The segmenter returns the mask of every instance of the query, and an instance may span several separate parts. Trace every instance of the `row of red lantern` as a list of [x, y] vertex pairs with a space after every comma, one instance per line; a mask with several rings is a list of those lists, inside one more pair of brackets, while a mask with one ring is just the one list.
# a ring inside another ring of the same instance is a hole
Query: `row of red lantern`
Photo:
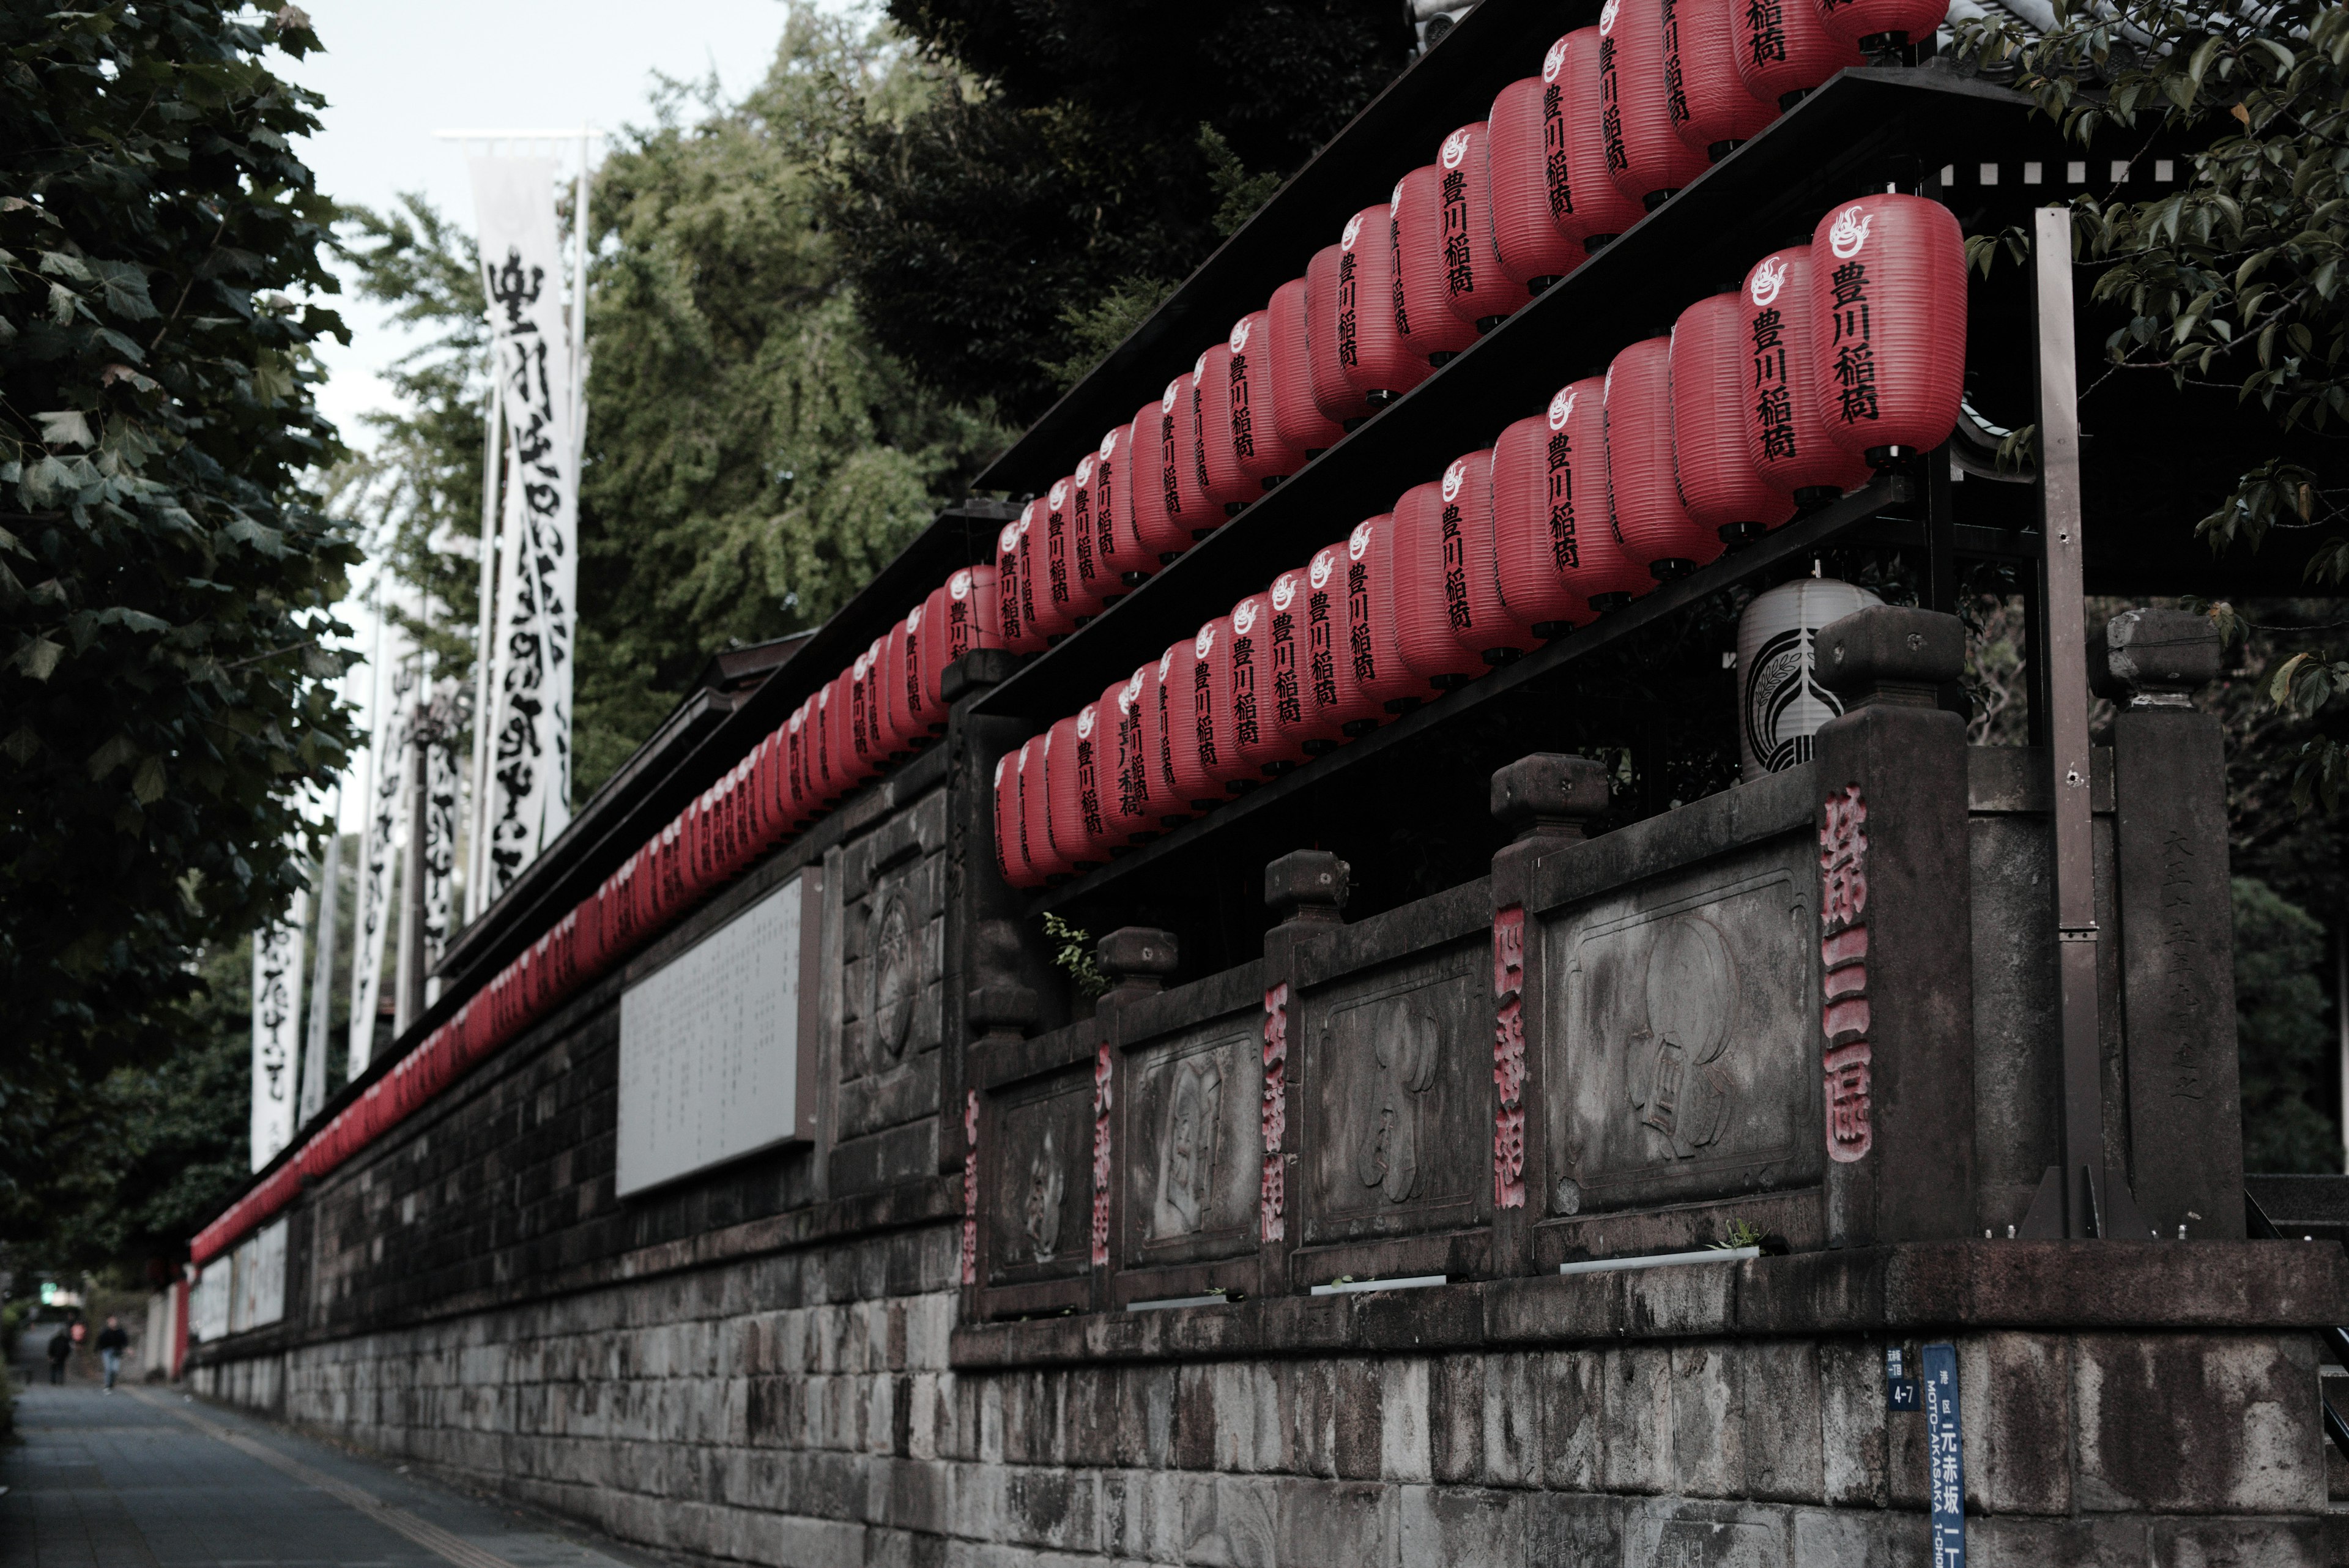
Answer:
[[1502, 89], [1485, 119], [1456, 129], [1442, 141], [1436, 160], [1398, 181], [1386, 204], [1356, 213], [1339, 237], [1125, 423], [1115, 427], [1003, 534], [998, 565], [1019, 587], [1006, 604], [1006, 635], [1015, 651], [1035, 651], [1063, 636], [1194, 544], [1546, 288], [1808, 90], [1862, 58], [1860, 39], [1929, 35], [1940, 22], [1947, 0], [1609, 0], [1599, 24], [1561, 36], [1549, 49], [1541, 72]]
[[944, 672], [956, 659], [977, 649], [997, 646], [994, 568], [984, 566], [957, 572], [756, 746], [417, 1046], [297, 1147], [293, 1157], [198, 1233], [191, 1251], [198, 1266], [223, 1252], [292, 1201], [305, 1179], [320, 1179], [418, 1109], [465, 1072], [611, 969], [854, 790], [932, 740], [945, 726]]
[[[1543, 414], [1522, 419], [1327, 548], [1001, 759], [994, 781], [999, 870], [1013, 886], [1032, 887], [1074, 873], [1461, 684], [1868, 479], [1872, 465], [1940, 444], [1955, 422], [1962, 387], [1966, 293], [1962, 236], [1946, 207], [1921, 198], [1889, 193], [1844, 205], [1820, 220], [1811, 244], [1774, 251], [1752, 266], [1740, 291], [1697, 301], [1664, 337], [1631, 344], [1603, 374], [1560, 388]], [[1010, 550], [1003, 581], [1023, 564]]]

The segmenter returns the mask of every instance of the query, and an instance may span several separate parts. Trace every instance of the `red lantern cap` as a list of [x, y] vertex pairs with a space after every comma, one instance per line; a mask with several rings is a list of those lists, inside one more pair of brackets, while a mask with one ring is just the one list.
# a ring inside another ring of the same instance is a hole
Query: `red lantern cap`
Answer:
[[1308, 267], [1305, 297], [1307, 367], [1314, 406], [1324, 419], [1335, 423], [1365, 419], [1373, 410], [1362, 392], [1351, 383], [1347, 361], [1341, 358], [1339, 330], [1340, 288], [1343, 250], [1335, 244], [1318, 251]]
[[1731, 12], [1743, 0], [1664, 0], [1664, 44], [1668, 102], [1674, 132], [1691, 151], [1713, 156], [1714, 149], [1747, 140], [1773, 122], [1778, 112], [1775, 103], [1760, 99], [1748, 91], [1736, 69], [1734, 36]]
[[1750, 95], [1785, 108], [1803, 94], [1821, 85], [1845, 67], [1867, 63], [1860, 50], [1829, 34], [1819, 14], [1818, 0], [1738, 0], [1732, 7], [1734, 67]]
[[1427, 360], [1404, 337], [1396, 321], [1395, 254], [1387, 207], [1364, 208], [1349, 220], [1340, 236], [1337, 284], [1334, 293], [1334, 337], [1339, 364], [1349, 386], [1371, 407], [1409, 392], [1431, 372]]
[[1544, 62], [1545, 145], [1547, 149], [1553, 221], [1562, 234], [1587, 244], [1612, 239], [1645, 216], [1643, 206], [1619, 189], [1610, 175], [1605, 125], [1600, 33], [1595, 26], [1575, 30], [1554, 42]]
[[1396, 184], [1390, 202], [1390, 232], [1399, 282], [1394, 294], [1395, 320], [1410, 348], [1435, 366], [1474, 344], [1477, 335], [1472, 324], [1457, 316], [1451, 307], [1445, 239], [1445, 217], [1441, 170], [1433, 163], [1409, 171]]
[[[1270, 388], [1272, 424], [1281, 442], [1297, 453], [1299, 467], [1309, 453], [1331, 447], [1343, 436], [1342, 427], [1323, 413], [1315, 399], [1308, 286], [1305, 278], [1292, 279], [1274, 292], [1264, 319], [1254, 331], [1262, 333], [1257, 353], [1262, 362], [1264, 381]], [[1251, 359], [1251, 394], [1256, 391], [1257, 361]]]
[[1814, 329], [1823, 330], [1813, 386], [1817, 410], [1828, 438], [1844, 452], [1867, 458], [1897, 448], [1929, 451], [1947, 441], [1956, 422], [1963, 390], [1968, 285], [1962, 232], [1948, 207], [1926, 198], [1888, 192], [1849, 203], [1820, 219], [1811, 248]]
[[1543, 99], [1557, 89], [1535, 76], [1508, 85], [1496, 96], [1489, 114], [1487, 151], [1493, 239], [1498, 265], [1505, 275], [1520, 284], [1556, 280], [1572, 272], [1587, 257], [1579, 240], [1561, 233], [1553, 215]]
[[1782, 525], [1795, 511], [1791, 494], [1775, 485], [1755, 462], [1746, 439], [1746, 396], [1752, 359], [1746, 349], [1744, 305], [1741, 296], [1729, 292], [1700, 300], [1681, 315], [1671, 335], [1669, 362], [1672, 439], [1681, 498], [1691, 518], [1726, 541]]
[[1304, 452], [1288, 441], [1278, 427], [1273, 337], [1269, 311], [1256, 311], [1236, 322], [1226, 344], [1229, 353], [1228, 428], [1232, 448], [1241, 472], [1261, 489], [1297, 472], [1305, 462]]
[[1619, 191], [1649, 208], [1701, 175], [1709, 165], [1705, 152], [1690, 149], [1675, 132], [1665, 76], [1664, 0], [1607, 0], [1600, 13], [1602, 122], [1611, 176]]
[[1809, 245], [1775, 251], [1756, 263], [1745, 280], [1746, 436], [1757, 467], [1772, 483], [1793, 493], [1798, 504], [1819, 504], [1868, 482], [1868, 466], [1828, 438], [1817, 400], [1819, 327], [1812, 277], [1814, 258]]
[[1495, 248], [1494, 190], [1489, 163], [1489, 128], [1481, 120], [1454, 130], [1440, 146], [1437, 161], [1445, 283], [1451, 310], [1484, 332], [1528, 302], [1531, 296], [1523, 282], [1508, 275]]

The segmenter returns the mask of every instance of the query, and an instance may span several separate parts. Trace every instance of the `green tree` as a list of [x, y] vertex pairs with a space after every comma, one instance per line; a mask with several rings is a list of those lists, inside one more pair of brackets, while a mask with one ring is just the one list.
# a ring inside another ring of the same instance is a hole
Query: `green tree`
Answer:
[[990, 399], [1015, 421], [1031, 420], [1171, 285], [1190, 272], [1278, 181], [1293, 172], [1408, 62], [1414, 37], [1403, 8], [1322, 0], [1162, 5], [1139, 0], [891, 0], [889, 14], [921, 47], [935, 90], [900, 114], [865, 116], [838, 222], [849, 238], [848, 264], [873, 332], [930, 384], [969, 402]]
[[261, 20], [202, 0], [143, 0], [69, 10], [0, 2], [0, 606], [6, 634], [0, 697], [0, 994], [6, 995], [8, 1049], [0, 1059], [0, 1230], [10, 1230], [60, 1158], [53, 1136], [63, 1110], [119, 1064], [155, 1056], [176, 1043], [204, 982], [189, 961], [277, 914], [305, 875], [304, 785], [325, 785], [344, 767], [353, 735], [331, 687], [346, 660], [326, 648], [356, 548], [318, 510], [303, 475], [336, 454], [335, 433], [315, 409], [309, 344], [343, 327], [315, 298], [336, 288], [321, 258], [329, 211], [291, 141], [316, 130], [316, 96], [280, 79], [264, 61], [272, 47], [297, 58], [317, 42], [298, 9]]
[[2313, 971], [2325, 950], [2323, 929], [2309, 915], [2255, 879], [2238, 877], [2232, 883], [2235, 951], [2234, 969], [2245, 1168], [2257, 1172], [2330, 1173], [2341, 1168], [2342, 1147], [2339, 1130], [2319, 1107], [2324, 1097], [2323, 1075], [2333, 1054], [2332, 1033], [2325, 1019], [2325, 999]]

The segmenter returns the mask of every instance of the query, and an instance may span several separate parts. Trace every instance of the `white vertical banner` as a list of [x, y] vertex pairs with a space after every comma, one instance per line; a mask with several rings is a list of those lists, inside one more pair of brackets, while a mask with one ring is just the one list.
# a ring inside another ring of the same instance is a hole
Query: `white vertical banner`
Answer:
[[300, 1072], [296, 1123], [304, 1126], [323, 1108], [326, 1094], [327, 1057], [329, 1049], [333, 972], [336, 950], [337, 897], [342, 852], [338, 790], [329, 818], [331, 830], [316, 891], [317, 912], [308, 1020]]
[[477, 211], [481, 262], [492, 335], [493, 371], [510, 433], [496, 611], [492, 628], [492, 677], [489, 712], [476, 719], [489, 752], [485, 789], [486, 862], [481, 907], [494, 900], [569, 823], [571, 732], [577, 562], [577, 451], [571, 332], [562, 297], [563, 260], [553, 206], [556, 165], [544, 159], [470, 159]]
[[251, 1168], [260, 1171], [293, 1139], [297, 1087], [296, 1075], [303, 1023], [300, 1006], [306, 899], [297, 889], [285, 919], [255, 931], [253, 943], [252, 1023], [252, 1104], [250, 1131]]
[[428, 1007], [439, 999], [440, 982], [428, 973], [445, 950], [452, 927], [460, 777], [454, 748], [459, 689], [453, 680], [436, 681], [419, 742], [426, 748], [426, 783], [424, 805], [425, 866], [421, 961], [426, 965], [425, 1001]]
[[417, 671], [404, 632], [387, 618], [378, 639], [367, 803], [356, 878], [351, 1010], [349, 1014], [347, 1079], [361, 1075], [371, 1054], [383, 965], [388, 937], [398, 919], [392, 900], [395, 858], [406, 815], [407, 739]]

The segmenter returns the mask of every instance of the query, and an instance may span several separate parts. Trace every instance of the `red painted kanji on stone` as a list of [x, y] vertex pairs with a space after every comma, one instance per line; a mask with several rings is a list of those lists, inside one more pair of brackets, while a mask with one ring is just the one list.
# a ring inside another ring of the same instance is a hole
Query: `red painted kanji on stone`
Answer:
[[1832, 1160], [1849, 1163], [1862, 1158], [1872, 1147], [1870, 1015], [1866, 961], [1868, 955], [1867, 803], [1856, 784], [1826, 797], [1819, 836], [1821, 950], [1824, 976], [1823, 1019], [1826, 1149]]
[[1109, 1262], [1112, 1075], [1111, 1045], [1105, 1041], [1098, 1047], [1095, 1075], [1093, 1147], [1093, 1185], [1092, 1263], [1096, 1268], [1105, 1268]]
[[1260, 1227], [1262, 1241], [1274, 1241], [1285, 1239], [1285, 1173], [1282, 1154], [1286, 1126], [1285, 1083], [1288, 987], [1285, 981], [1266, 991], [1263, 1056], [1264, 1067], [1262, 1117], [1263, 1166], [1260, 1196]]
[[963, 1172], [965, 1212], [962, 1241], [961, 1278], [965, 1285], [976, 1284], [978, 1176], [978, 1157], [977, 1144], [978, 1097], [976, 1089], [967, 1092], [967, 1103], [964, 1122], [966, 1137], [966, 1155]]
[[1525, 1204], [1525, 1119], [1523, 1090], [1526, 1075], [1523, 1017], [1524, 909], [1514, 904], [1495, 913], [1493, 929], [1494, 978], [1498, 1008], [1495, 1048], [1494, 1078], [1498, 1091], [1494, 1148], [1495, 1202], [1497, 1208], [1522, 1208]]

